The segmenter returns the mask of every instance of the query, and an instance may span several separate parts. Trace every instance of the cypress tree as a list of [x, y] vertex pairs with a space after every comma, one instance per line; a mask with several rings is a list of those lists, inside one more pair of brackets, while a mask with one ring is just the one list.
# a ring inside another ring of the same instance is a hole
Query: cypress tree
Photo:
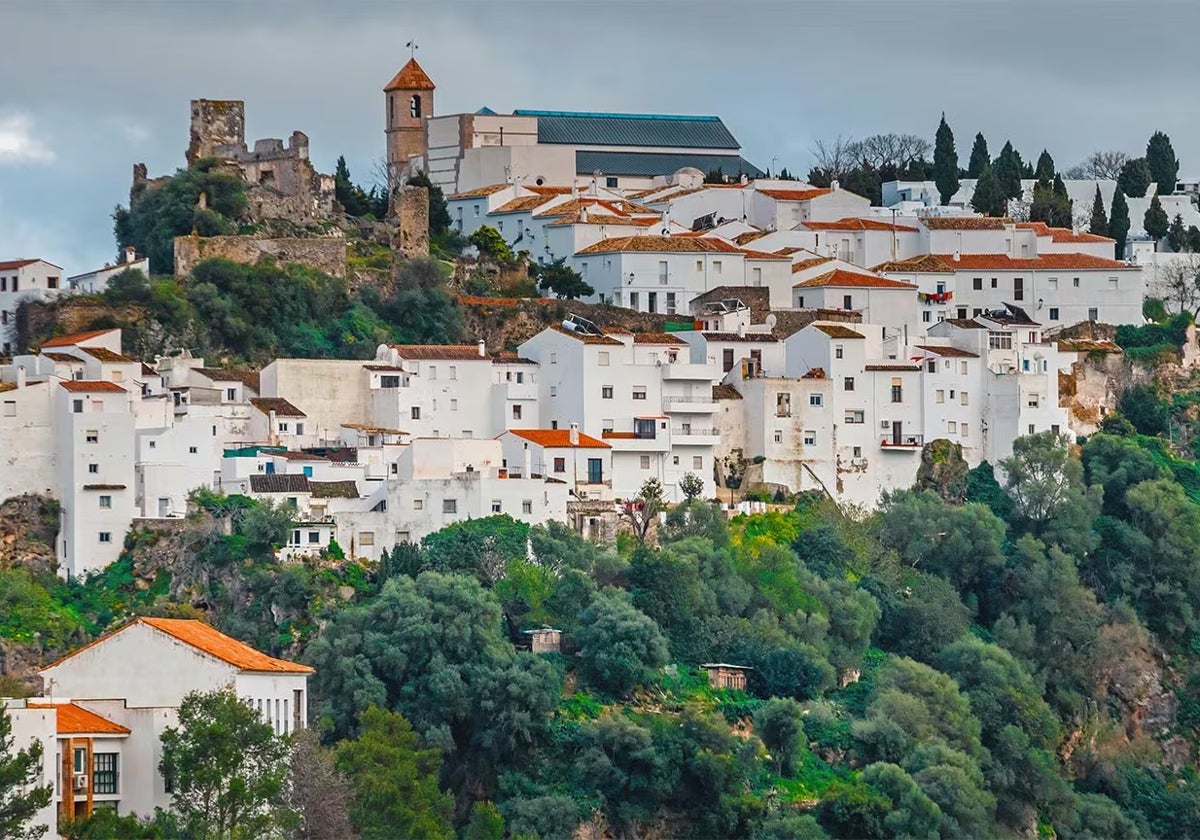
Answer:
[[1200, 229], [1195, 225], [1188, 226], [1185, 245], [1185, 250], [1195, 253], [1200, 253]]
[[993, 173], [1000, 191], [1006, 200], [1020, 197], [1022, 193], [1021, 181], [1022, 169], [1022, 163], [1019, 156], [1013, 148], [1011, 142], [1006, 142], [1000, 153], [992, 165]]
[[1058, 227], [1074, 228], [1073, 203], [1070, 198], [1061, 175], [1056, 173], [1053, 179], [1054, 210], [1051, 224]]
[[953, 134], [945, 119], [944, 111], [936, 133], [934, 155], [934, 180], [937, 187], [942, 205], [946, 205], [960, 187], [958, 161]]
[[1129, 197], [1144, 197], [1150, 185], [1153, 181], [1147, 162], [1144, 157], [1127, 160], [1123, 165], [1117, 179], [1118, 189]]
[[1171, 195], [1175, 189], [1179, 167], [1179, 162], [1175, 154], [1169, 137], [1161, 131], [1156, 131], [1149, 140], [1146, 153], [1146, 160], [1152, 180], [1158, 184], [1158, 195]]
[[1181, 252], [1185, 249], [1187, 241], [1187, 234], [1181, 214], [1177, 214], [1172, 221], [1167, 234], [1167, 240], [1172, 250], [1176, 252]]
[[971, 199], [971, 206], [976, 212], [989, 216], [1003, 216], [1005, 211], [1005, 199], [1001, 192], [996, 180], [992, 166], [988, 163], [981, 172]]
[[1160, 202], [1157, 193], [1152, 198], [1149, 207], [1144, 216], [1144, 229], [1147, 235], [1156, 241], [1162, 239], [1167, 235], [1170, 223], [1167, 215]]
[[986, 139], [980, 131], [975, 137], [967, 169], [967, 178], [979, 179], [985, 167], [990, 166], [990, 159]]
[[1056, 177], [1056, 173], [1053, 160], [1045, 148], [1038, 159], [1035, 172], [1035, 179], [1044, 186], [1049, 187]]
[[1124, 259], [1128, 233], [1130, 228], [1129, 209], [1124, 193], [1118, 188], [1115, 192], [1109, 222], [1109, 236], [1115, 240], [1115, 259]]
[[1099, 186], [1097, 184], [1093, 205], [1089, 227], [1089, 232], [1099, 236], [1108, 236], [1109, 225], [1102, 196]]

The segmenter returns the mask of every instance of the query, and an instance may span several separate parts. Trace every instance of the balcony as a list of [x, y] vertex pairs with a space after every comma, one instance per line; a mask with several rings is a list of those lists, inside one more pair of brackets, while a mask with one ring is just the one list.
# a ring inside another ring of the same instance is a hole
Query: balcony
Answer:
[[943, 304], [947, 303], [953, 299], [953, 291], [943, 291], [945, 292], [925, 293], [919, 293], [919, 302], [927, 304]]
[[708, 414], [716, 412], [718, 407], [712, 397], [710, 388], [710, 394], [703, 396], [688, 396], [664, 394], [662, 398], [664, 410], [669, 413], [701, 413]]
[[702, 381], [709, 382], [720, 379], [720, 374], [715, 364], [669, 363], [662, 366], [662, 380], [691, 381]]
[[674, 428], [671, 433], [676, 445], [689, 446], [717, 445], [720, 441], [718, 429], [691, 427], [689, 428]]
[[645, 432], [623, 431], [604, 431], [601, 438], [610, 444], [615, 452], [665, 452], [669, 450], [668, 436], [665, 431], [659, 436]]
[[908, 451], [921, 449], [924, 445], [923, 434], [899, 433], [893, 433], [882, 438], [880, 444], [881, 448], [885, 450]]

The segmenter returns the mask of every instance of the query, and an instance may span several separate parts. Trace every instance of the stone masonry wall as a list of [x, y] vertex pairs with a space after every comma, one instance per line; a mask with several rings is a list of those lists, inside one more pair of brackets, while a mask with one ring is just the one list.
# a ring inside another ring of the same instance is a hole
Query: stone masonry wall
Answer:
[[174, 242], [175, 272], [176, 277], [185, 277], [200, 260], [211, 258], [224, 258], [239, 263], [252, 264], [265, 255], [281, 263], [296, 263], [317, 269], [333, 276], [342, 277], [346, 276], [346, 241], [339, 237], [303, 238], [267, 238], [245, 235], [208, 237], [189, 236], [177, 237]]

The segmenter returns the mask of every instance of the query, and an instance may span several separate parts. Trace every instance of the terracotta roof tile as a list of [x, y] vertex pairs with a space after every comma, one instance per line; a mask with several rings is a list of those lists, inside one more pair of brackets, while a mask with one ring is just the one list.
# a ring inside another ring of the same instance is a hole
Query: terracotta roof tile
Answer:
[[978, 354], [959, 348], [951, 346], [927, 345], [914, 345], [914, 349], [920, 349], [939, 356], [946, 357], [979, 358]]
[[831, 194], [834, 190], [826, 188], [812, 188], [796, 190], [770, 189], [759, 189], [755, 192], [778, 201], [807, 201], [824, 195]]
[[557, 196], [534, 194], [536, 195], [518, 197], [493, 210], [489, 211], [489, 215], [523, 212], [529, 212], [553, 200]]
[[652, 345], [688, 346], [686, 342], [677, 336], [669, 333], [635, 333], [634, 338], [634, 344]]
[[740, 246], [744, 246], [755, 240], [768, 235], [769, 231], [755, 230], [748, 231], [738, 235], [733, 239], [734, 243]]
[[523, 188], [540, 195], [547, 196], [569, 195], [573, 193], [575, 187], [566, 186], [523, 185]]
[[207, 368], [197, 368], [193, 371], [215, 382], [240, 382], [251, 388], [257, 393], [260, 389], [260, 371]]
[[743, 399], [742, 395], [736, 389], [733, 385], [727, 384], [719, 384], [713, 386], [713, 400], [738, 399]]
[[791, 256], [788, 254], [767, 252], [745, 249], [741, 250], [747, 259], [753, 259], [784, 260], [791, 261]]
[[847, 327], [838, 324], [820, 323], [815, 323], [813, 326], [831, 338], [848, 339], [865, 339], [864, 335]]
[[602, 441], [581, 432], [578, 435], [578, 444], [574, 445], [570, 443], [570, 430], [558, 429], [510, 429], [510, 433], [546, 448], [612, 448]]
[[888, 261], [875, 266], [872, 270], [880, 273], [895, 272], [936, 273], [953, 273], [953, 269], [936, 256], [931, 254], [925, 254], [901, 260]]
[[847, 217], [833, 222], [824, 222], [806, 221], [801, 224], [811, 230], [857, 230], [917, 232], [919, 228], [897, 224], [893, 227], [892, 222], [885, 222], [879, 219]]
[[558, 227], [577, 224], [626, 226], [641, 227], [650, 227], [661, 221], [658, 217], [637, 218], [619, 216], [608, 214], [589, 213], [585, 220], [579, 212], [556, 220], [546, 225]]
[[598, 253], [637, 252], [662, 253], [722, 253], [743, 254], [740, 249], [722, 240], [713, 238], [688, 238], [664, 236], [631, 236], [603, 240], [577, 252], [577, 256]]
[[40, 355], [57, 363], [84, 364], [84, 360], [71, 354], [56, 352], [42, 352]]
[[271, 657], [233, 638], [198, 620], [142, 617], [138, 620], [191, 646], [242, 670], [260, 672], [313, 673], [313, 669], [307, 666]]
[[40, 345], [43, 350], [47, 348], [71, 346], [79, 344], [79, 343], [104, 336], [116, 331], [116, 327], [110, 329], [96, 330], [60, 336], [49, 339]]
[[250, 404], [265, 414], [274, 411], [277, 416], [288, 417], [306, 417], [305, 413], [285, 399], [280, 397], [256, 397], [250, 399]]
[[113, 382], [98, 380], [74, 380], [61, 383], [62, 387], [71, 392], [80, 393], [126, 393], [125, 389]]
[[833, 261], [833, 257], [813, 257], [793, 263], [792, 268], [792, 273], [798, 273]]
[[882, 363], [880, 364], [867, 364], [863, 367], [868, 371], [888, 371], [903, 372], [920, 371], [921, 365], [897, 363]]
[[1012, 258], [1008, 254], [960, 254], [957, 259], [952, 255], [940, 254], [935, 256], [952, 270], [970, 270], [985, 269], [1008, 270], [1138, 270], [1126, 263], [1116, 260], [1079, 253], [1049, 253], [1030, 258]]
[[0, 262], [0, 270], [16, 270], [32, 264], [39, 261], [36, 259], [23, 259], [17, 260]]
[[512, 186], [512, 184], [502, 183], [485, 186], [447, 196], [447, 200], [464, 199], [489, 196]]
[[106, 348], [96, 347], [79, 348], [84, 352], [101, 362], [116, 363], [123, 363], [138, 362], [139, 360], [111, 351]]
[[832, 287], [881, 288], [904, 289], [917, 289], [915, 285], [870, 274], [856, 272], [840, 269], [836, 269], [816, 277], [796, 284], [793, 288]]
[[987, 327], [973, 319], [961, 319], [953, 318], [951, 319], [946, 319], [945, 322], [957, 328], [964, 329], [987, 329]]
[[255, 493], [309, 493], [311, 490], [308, 479], [305, 475], [289, 473], [259, 474], [255, 473], [249, 476], [251, 491]]
[[624, 346], [622, 342], [618, 340], [605, 335], [600, 335], [582, 334], [565, 328], [558, 324], [554, 324], [548, 328], [575, 339], [585, 344], [613, 346]]
[[461, 360], [489, 361], [488, 357], [480, 355], [478, 345], [405, 345], [395, 344], [390, 346], [402, 359], [413, 360]]
[[926, 216], [920, 217], [920, 221], [928, 230], [1002, 230], [1008, 225], [1014, 224], [1012, 219], [1006, 217], [970, 216]]
[[323, 499], [334, 498], [358, 499], [360, 496], [357, 484], [354, 480], [337, 480], [335, 481], [309, 481], [309, 489], [313, 498]]
[[28, 702], [28, 709], [56, 709], [57, 734], [62, 735], [126, 735], [131, 733], [129, 728], [109, 720], [91, 711], [72, 703], [44, 703]]
[[384, 91], [401, 90], [435, 90], [435, 85], [414, 57], [410, 59], [383, 89]]
[[779, 340], [779, 336], [771, 332], [755, 333], [747, 333], [743, 334], [722, 332], [705, 332], [703, 335], [707, 341], [744, 342], [753, 342], [774, 343]]

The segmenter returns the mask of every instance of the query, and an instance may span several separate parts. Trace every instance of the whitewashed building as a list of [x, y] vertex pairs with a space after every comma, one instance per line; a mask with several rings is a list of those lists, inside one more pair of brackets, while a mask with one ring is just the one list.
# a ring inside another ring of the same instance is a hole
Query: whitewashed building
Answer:
[[52, 299], [63, 293], [67, 287], [64, 282], [61, 267], [42, 259], [20, 259], [0, 262], [0, 355], [8, 356], [16, 350], [16, 309], [22, 302], [48, 300]]

